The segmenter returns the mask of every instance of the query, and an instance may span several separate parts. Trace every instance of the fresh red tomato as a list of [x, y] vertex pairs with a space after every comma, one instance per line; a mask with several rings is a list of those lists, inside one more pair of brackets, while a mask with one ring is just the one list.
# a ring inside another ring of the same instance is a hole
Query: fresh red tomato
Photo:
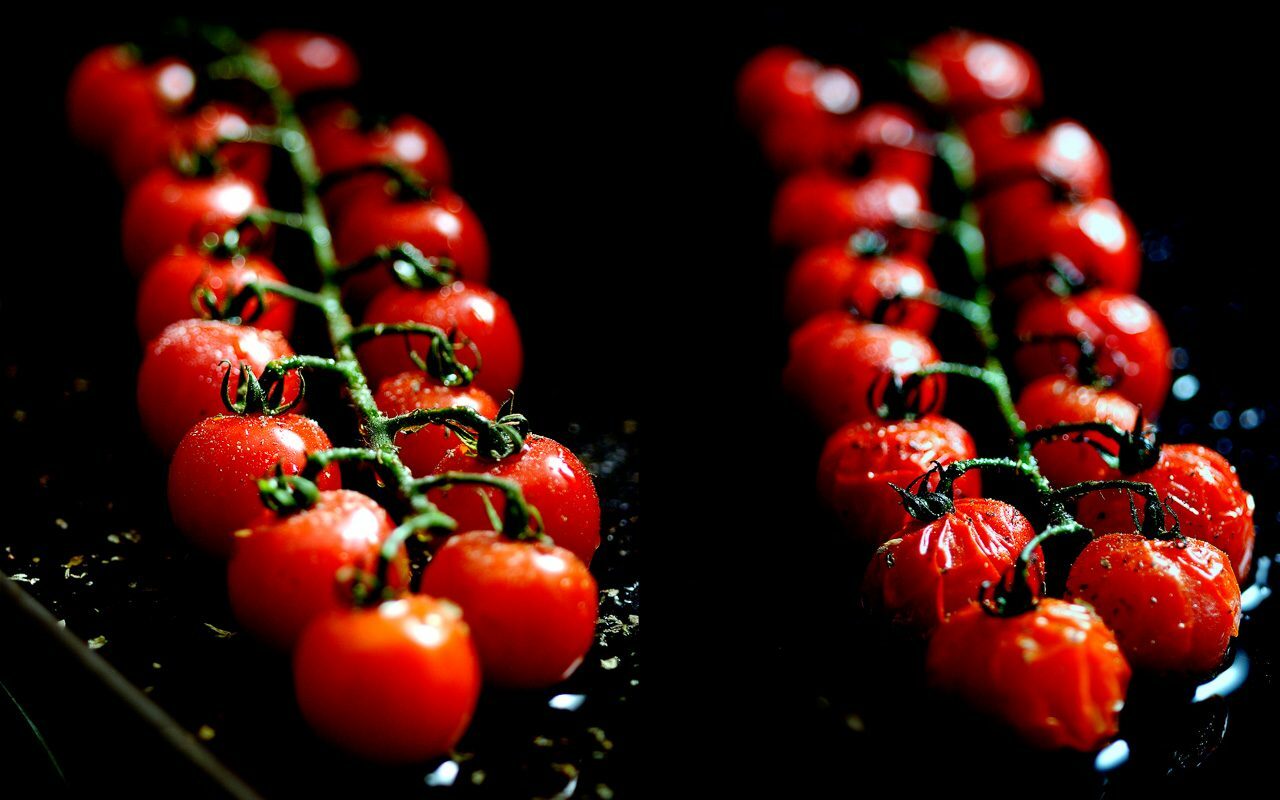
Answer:
[[130, 121], [140, 118], [155, 119], [181, 108], [190, 100], [195, 88], [195, 74], [186, 63], [177, 59], [166, 59], [150, 65], [141, 64], [134, 48], [123, 45], [108, 45], [93, 51], [80, 62], [70, 78], [67, 99], [67, 113], [72, 132], [83, 143], [99, 151], [110, 152], [114, 140]]
[[1115, 381], [1112, 390], [1140, 406], [1148, 419], [1155, 418], [1163, 407], [1171, 381], [1168, 336], [1158, 315], [1145, 301], [1134, 295], [1110, 289], [1095, 289], [1070, 297], [1043, 297], [1027, 303], [1018, 314], [1015, 328], [1018, 338], [1032, 337], [1033, 341], [1019, 347], [1014, 360], [1019, 374], [1026, 380], [1069, 372], [1079, 358], [1079, 347], [1071, 341], [1036, 342], [1033, 338], [1049, 336], [1087, 337], [1097, 352], [1096, 373]]
[[[385, 289], [370, 303], [363, 320], [366, 324], [416, 322], [436, 326], [447, 332], [455, 329], [472, 342], [480, 354], [481, 363], [473, 384], [496, 398], [504, 398], [518, 385], [523, 365], [523, 354], [520, 335], [507, 302], [490, 290], [460, 282], [455, 282], [437, 290], [425, 291], [392, 286]], [[384, 336], [359, 346], [358, 355], [369, 380], [374, 383], [403, 372], [417, 369], [409, 356], [403, 336]], [[414, 335], [409, 338], [421, 356], [427, 352], [429, 341], [428, 337]], [[468, 348], [457, 351], [458, 360], [469, 366], [476, 366], [476, 357]]]
[[253, 43], [263, 57], [276, 68], [283, 89], [295, 95], [323, 89], [345, 89], [354, 86], [359, 76], [359, 66], [353, 51], [346, 42], [328, 34], [297, 30], [271, 30], [263, 34]]
[[[600, 505], [590, 474], [576, 456], [568, 449], [554, 440], [531, 434], [520, 451], [500, 461], [494, 461], [471, 452], [463, 445], [456, 447], [431, 472], [439, 473], [452, 471], [485, 474], [511, 480], [520, 485], [527, 503], [537, 508], [541, 516], [543, 531], [557, 545], [570, 551], [587, 565], [600, 543]], [[496, 488], [459, 485], [451, 488], [433, 490], [427, 495], [444, 512], [456, 520], [459, 531], [489, 529], [491, 523], [479, 494], [485, 493], [501, 518], [505, 508], [505, 498]]]
[[[299, 473], [305, 465], [309, 453], [330, 449], [332, 443], [317, 423], [303, 415], [288, 414], [272, 417], [252, 414], [215, 416], [198, 421], [181, 439], [170, 463], [168, 479], [169, 509], [177, 528], [202, 550], [224, 558], [231, 556], [235, 532], [263, 513], [257, 482], [279, 465], [287, 476]], [[338, 489], [342, 484], [337, 466], [329, 465], [314, 481], [320, 489]]]
[[[875, 613], [916, 634], [927, 636], [950, 616], [975, 604], [984, 581], [998, 582], [1036, 533], [1032, 525], [1016, 508], [1000, 501], [984, 498], [955, 499], [955, 511], [931, 522], [914, 521], [882, 544], [866, 569], [862, 590], [865, 604]], [[1038, 554], [1028, 570], [1034, 588], [1043, 583], [1042, 555]]]
[[228, 173], [207, 177], [185, 177], [169, 168], [159, 168], [149, 173], [129, 191], [125, 203], [122, 234], [125, 260], [135, 277], [140, 277], [159, 258], [179, 245], [194, 245], [210, 232], [221, 233], [242, 223], [253, 210], [266, 206], [266, 198], [258, 185], [242, 177]]
[[480, 666], [468, 627], [455, 603], [420, 595], [383, 603], [375, 608], [333, 610], [315, 619], [304, 631], [293, 654], [294, 674], [298, 703], [305, 719], [319, 735], [350, 752], [376, 762], [415, 763], [447, 753], [464, 734], [475, 708], [481, 685]]
[[1240, 590], [1227, 556], [1216, 547], [1194, 538], [1169, 541], [1150, 540], [1133, 533], [1111, 533], [1090, 541], [1074, 562], [1067, 580], [1068, 598], [1091, 605], [1114, 633], [1129, 663], [1136, 669], [1187, 673], [1211, 671], [1222, 662], [1233, 636], [1237, 635], [1241, 612]]
[[[339, 593], [338, 581], [346, 577], [342, 571], [355, 569], [370, 573], [376, 568], [380, 549], [395, 527], [386, 511], [369, 497], [351, 490], [322, 491], [313, 507], [283, 515], [260, 508], [258, 514], [235, 534], [234, 551], [228, 566], [228, 594], [235, 617], [253, 636], [281, 650], [291, 650], [309, 623], [326, 612], [342, 610], [345, 606]], [[409, 563], [403, 548], [388, 569], [387, 584], [401, 590], [409, 584]]]
[[[295, 354], [287, 341], [280, 333], [208, 320], [185, 320], [170, 325], [146, 347], [138, 378], [138, 402], [143, 429], [156, 447], [166, 454], [171, 454], [190, 428], [199, 421], [226, 412], [221, 386], [227, 367], [221, 362], [228, 361], [232, 366], [229, 388], [233, 396], [238, 385], [238, 364], [248, 363], [256, 376], [271, 359]], [[289, 373], [285, 381], [285, 400], [295, 398], [299, 390], [298, 375]]]
[[789, 47], [773, 47], [761, 52], [745, 65], [739, 75], [736, 88], [739, 111], [747, 124], [754, 129], [772, 119], [791, 116], [842, 115], [854, 111], [861, 98], [861, 88], [856, 76], [842, 67], [826, 67]]
[[1016, 181], [1042, 179], [1070, 194], [1077, 202], [1110, 197], [1109, 161], [1103, 148], [1085, 128], [1073, 120], [1059, 120], [1038, 133], [1022, 131], [1023, 113], [1012, 109], [994, 108], [975, 115], [964, 122], [963, 131], [972, 151], [975, 182], [979, 187], [993, 187]]
[[[179, 247], [158, 260], [148, 269], [139, 286], [136, 314], [136, 323], [140, 339], [147, 343], [172, 322], [198, 317], [192, 296], [200, 289], [206, 288], [211, 291], [219, 304], [236, 295], [246, 284], [256, 281], [287, 282], [280, 270], [264, 257], [252, 255], [223, 258]], [[267, 292], [263, 313], [252, 323], [255, 328], [277, 331], [287, 336], [292, 331], [296, 303], [291, 299]], [[247, 316], [257, 308], [257, 300], [250, 300], [244, 310]]]
[[1039, 69], [1033, 58], [1022, 48], [1010, 42], [962, 30], [953, 30], [936, 36], [915, 50], [911, 55], [916, 87], [927, 100], [960, 116], [993, 107], [1021, 106], [1036, 107], [1042, 101], [1042, 89]]
[[225, 171], [239, 175], [256, 184], [261, 184], [266, 180], [270, 162], [270, 147], [262, 143], [242, 142], [218, 143], [246, 134], [252, 124], [249, 114], [233, 105], [225, 103], [211, 103], [184, 117], [137, 117], [122, 129], [112, 154], [113, 163], [122, 184], [129, 187], [154, 169], [171, 165], [176, 157], [200, 152], [215, 153], [214, 161]]
[[928, 647], [926, 669], [930, 684], [960, 696], [978, 710], [1003, 721], [1035, 746], [1048, 749], [1067, 748], [1082, 751], [1094, 751], [1117, 734], [1131, 672], [1113, 634], [1090, 607], [1045, 597], [1031, 611], [1011, 617], [994, 617], [975, 604], [955, 613], [935, 631]]
[[[1182, 533], [1188, 537], [1210, 543], [1226, 554], [1238, 580], [1243, 581], [1249, 574], [1255, 539], [1253, 497], [1241, 485], [1234, 467], [1218, 452], [1196, 444], [1166, 444], [1161, 446], [1159, 458], [1155, 466], [1130, 476], [1111, 471], [1108, 477], [1151, 483], [1162, 498], [1170, 503]], [[1086, 494], [1078, 500], [1077, 520], [1098, 534], [1130, 530], [1132, 526], [1127, 491], [1105, 491]], [[1139, 501], [1137, 508], [1139, 519], [1145, 518], [1143, 504]]]
[[860, 174], [859, 163], [865, 163], [865, 171], [868, 175], [901, 177], [924, 192], [929, 184], [933, 168], [933, 149], [931, 135], [917, 115], [905, 107], [887, 103], [880, 103], [866, 108], [852, 117], [838, 122], [835, 138], [835, 155], [837, 167]]
[[424, 573], [422, 592], [458, 603], [471, 630], [486, 681], [505, 686], [538, 688], [552, 685], [569, 676], [582, 661], [594, 639], [597, 616], [597, 584], [584, 563], [566, 548], [537, 543], [513, 541], [494, 531], [473, 531], [451, 536], [437, 552]]
[[921, 214], [927, 211], [927, 200], [920, 189], [904, 178], [893, 176], [849, 179], [818, 170], [794, 175], [781, 185], [775, 198], [772, 214], [771, 235], [775, 245], [804, 248], [827, 243], [847, 241], [854, 234], [867, 230], [879, 232], [889, 241], [891, 252], [905, 251], [921, 256], [927, 253], [932, 241], [932, 233], [919, 227]]
[[[1075, 379], [1049, 375], [1033, 381], [1022, 391], [1017, 404], [1017, 411], [1029, 430], [1064, 423], [1089, 422], [1109, 422], [1126, 431], [1133, 429], [1137, 422], [1138, 410], [1136, 405], [1118, 393], [1081, 385]], [[1032, 450], [1042, 473], [1056, 488], [1083, 482], [1104, 479], [1110, 471], [1100, 454], [1088, 441], [1100, 445], [1113, 455], [1119, 451], [1114, 440], [1102, 434], [1090, 432], [1082, 434], [1064, 434], [1056, 439], [1037, 442]]]
[[[837, 516], [854, 539], [869, 549], [878, 546], [895, 533], [912, 523], [900, 496], [888, 484], [904, 487], [930, 468], [935, 460], [943, 464], [975, 457], [977, 453], [972, 437], [960, 425], [943, 417], [931, 415], [917, 419], [893, 421], [873, 419], [847, 423], [827, 439], [818, 466], [818, 492], [823, 501]], [[963, 474], [954, 487], [956, 497], [975, 497], [981, 494], [980, 474], [976, 469]]]
[[[824, 430], [831, 431], [848, 422], [876, 417], [877, 400], [871, 398], [874, 386], [889, 372], [902, 379], [939, 360], [938, 351], [928, 339], [913, 331], [884, 325], [861, 322], [847, 313], [827, 312], [812, 318], [791, 335], [788, 361], [783, 374], [783, 385]], [[930, 376], [921, 383], [917, 406], [926, 412], [942, 404], [945, 388], [944, 376]]]
[[[487, 392], [473, 385], [462, 387], [446, 387], [415, 368], [382, 381], [375, 395], [376, 404], [387, 416], [397, 416], [419, 409], [467, 407], [490, 419], [496, 419], [501, 407]], [[458, 437], [445, 426], [432, 424], [414, 432], [399, 432], [395, 440], [402, 463], [418, 476], [429, 475], [439, 462], [453, 449], [460, 444]]]
[[[856, 310], [859, 317], [871, 321], [886, 301], [899, 296], [911, 296], [937, 287], [932, 271], [923, 260], [911, 255], [864, 257], [852, 252], [847, 244], [831, 243], [810, 248], [800, 255], [788, 273], [785, 294], [785, 311], [788, 322], [794, 327], [823, 312]], [[937, 307], [924, 301], [900, 300], [886, 306], [883, 322], [929, 335], [938, 315]]]

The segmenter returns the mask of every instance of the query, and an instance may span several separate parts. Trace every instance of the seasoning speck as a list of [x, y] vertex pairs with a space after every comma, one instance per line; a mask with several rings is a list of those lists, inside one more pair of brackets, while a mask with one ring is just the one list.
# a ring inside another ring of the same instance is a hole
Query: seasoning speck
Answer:
[[100, 635], [87, 641], [89, 649], [94, 650], [99, 649], [107, 644], [107, 639], [104, 635]]

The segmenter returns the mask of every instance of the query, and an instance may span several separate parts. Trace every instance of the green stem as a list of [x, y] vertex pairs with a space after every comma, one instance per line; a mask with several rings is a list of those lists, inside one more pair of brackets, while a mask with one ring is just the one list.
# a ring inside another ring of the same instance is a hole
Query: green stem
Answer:
[[1018, 414], [1007, 377], [998, 359], [992, 354], [987, 357], [984, 367], [946, 362], [939, 362], [927, 365], [915, 374], [920, 375], [944, 374], [961, 376], [982, 383], [991, 390], [996, 399], [999, 410], [1006, 423], [1017, 449], [1019, 460], [1034, 467], [1035, 461], [1031, 451], [1031, 444], [1028, 440], [1026, 425]]

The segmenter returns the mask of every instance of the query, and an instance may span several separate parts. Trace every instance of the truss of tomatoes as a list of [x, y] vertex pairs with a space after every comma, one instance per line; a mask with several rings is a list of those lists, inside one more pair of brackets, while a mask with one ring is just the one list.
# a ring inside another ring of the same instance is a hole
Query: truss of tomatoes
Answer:
[[[928, 639], [926, 672], [932, 685], [960, 696], [1041, 747], [1093, 751], [1116, 736], [1132, 670], [1194, 676], [1220, 667], [1241, 622], [1241, 583], [1249, 574], [1254, 541], [1253, 502], [1225, 457], [1196, 444], [1161, 444], [1147, 421], [1157, 419], [1170, 386], [1169, 341], [1158, 313], [1135, 294], [1142, 261], [1136, 229], [1110, 196], [1109, 161], [1098, 141], [1072, 119], [1034, 128], [1029, 114], [1042, 100], [1039, 68], [1030, 54], [1013, 43], [954, 30], [936, 37], [913, 51], [907, 72], [917, 93], [955, 123], [948, 142], [963, 142], [964, 160], [951, 159], [984, 241], [981, 284], [1015, 320], [1000, 336], [1018, 342], [1011, 361], [1021, 389], [1006, 411], [1014, 437], [1030, 432], [1019, 468], [1045, 498], [1062, 498], [1060, 527], [1093, 536], [1071, 564], [1045, 564], [1036, 529], [1020, 509], [985, 495], [977, 468], [951, 479], [945, 466], [978, 457], [973, 439], [958, 422], [939, 415], [949, 373], [977, 374], [1000, 389], [1004, 371], [947, 368], [929, 337], [945, 302], [927, 260], [934, 240], [951, 229], [928, 209], [930, 168], [942, 141], [909, 108], [864, 103], [859, 79], [845, 68], [822, 65], [787, 47], [770, 48], [751, 59], [740, 72], [736, 95], [741, 116], [781, 178], [770, 221], [773, 242], [797, 254], [786, 280], [785, 316], [792, 329], [783, 387], [828, 436], [816, 469], [819, 497], [867, 557], [861, 582], [865, 608], [909, 637]], [[1065, 598], [1044, 596], [1044, 570], [1067, 570]], [[1149, 485], [1157, 504], [1138, 502], [1116, 480]], [[1177, 523], [1154, 525], [1157, 512]], [[972, 314], [974, 303], [950, 303]], [[1111, 487], [1086, 491], [1097, 480]]]
[[[293, 657], [297, 702], [318, 734], [372, 761], [415, 762], [449, 752], [468, 727], [482, 686], [546, 687], [565, 679], [580, 664], [595, 635], [598, 590], [588, 566], [600, 540], [600, 506], [590, 476], [571, 451], [551, 439], [522, 431], [509, 452], [499, 454], [484, 444], [503, 418], [500, 402], [520, 381], [523, 360], [519, 330], [505, 300], [487, 288], [488, 244], [481, 222], [449, 185], [451, 166], [434, 129], [410, 115], [370, 120], [345, 100], [310, 104], [303, 120], [338, 263], [373, 266], [343, 282], [342, 299], [365, 326], [408, 326], [408, 334], [366, 338], [349, 367], [360, 370], [376, 410], [357, 408], [364, 430], [372, 413], [384, 420], [443, 410], [451, 423], [403, 425], [391, 430], [403, 468], [416, 477], [445, 475], [416, 501], [415, 512], [452, 520], [451, 534], [432, 544], [429, 565], [415, 576], [395, 516], [375, 498], [343, 488], [341, 459], [315, 458], [335, 451], [328, 434], [305, 413], [304, 378], [295, 368], [272, 373], [269, 364], [296, 356], [288, 340], [296, 316], [318, 296], [287, 286], [290, 269], [271, 260], [274, 213], [265, 192], [272, 138], [290, 130], [272, 90], [297, 96], [350, 89], [360, 77], [356, 56], [343, 41], [323, 34], [279, 29], [230, 54], [269, 74], [258, 102], [204, 101], [205, 70], [176, 57], [144, 60], [131, 46], [106, 46], [86, 56], [72, 75], [67, 98], [69, 122], [79, 141], [109, 158], [127, 192], [122, 227], [125, 262], [139, 283], [136, 323], [145, 348], [138, 380], [138, 408], [147, 438], [171, 459], [168, 492], [174, 524], [196, 547], [226, 561], [230, 606], [245, 630]], [[536, 516], [518, 529], [503, 529], [516, 501]], [[406, 260], [420, 267], [416, 280], [404, 277]], [[494, 484], [469, 485], [468, 475]]]

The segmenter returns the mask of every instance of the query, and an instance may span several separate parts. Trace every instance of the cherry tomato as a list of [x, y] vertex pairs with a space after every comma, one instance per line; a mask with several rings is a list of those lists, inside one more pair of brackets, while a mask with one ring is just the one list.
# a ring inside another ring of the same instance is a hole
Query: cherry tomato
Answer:
[[294, 652], [294, 676], [298, 702], [304, 718], [318, 734], [346, 750], [373, 761], [415, 763], [447, 753], [463, 735], [474, 711], [481, 684], [480, 666], [468, 627], [455, 603], [418, 595], [384, 603], [376, 608], [335, 610], [319, 616], [305, 629]]
[[934, 632], [927, 651], [926, 670], [931, 684], [962, 697], [977, 709], [1003, 721], [1036, 746], [1048, 749], [1065, 748], [1092, 752], [1116, 735], [1131, 673], [1114, 635], [1088, 606], [1043, 597], [1032, 611], [1007, 618], [992, 616], [975, 604], [955, 613]]
[[[1073, 379], [1059, 376], [1045, 376], [1030, 383], [1018, 398], [1017, 411], [1029, 430], [1063, 423], [1084, 422], [1109, 422], [1126, 431], [1133, 429], [1137, 421], [1138, 407], [1118, 393], [1081, 385]], [[1032, 450], [1042, 473], [1056, 488], [1082, 482], [1103, 479], [1110, 471], [1098, 452], [1088, 441], [1100, 445], [1113, 455], [1119, 451], [1114, 440], [1102, 434], [1090, 432], [1083, 434], [1064, 434], [1056, 439], [1037, 442]]]
[[1227, 556], [1219, 549], [1195, 538], [1168, 541], [1149, 540], [1135, 533], [1109, 533], [1091, 541], [1074, 561], [1066, 583], [1069, 599], [1090, 604], [1113, 631], [1129, 663], [1136, 669], [1179, 672], [1206, 672], [1221, 664], [1233, 636], [1237, 635], [1241, 612], [1241, 593]]
[[[830, 431], [848, 422], [876, 417], [877, 400], [872, 403], [872, 390], [887, 372], [903, 378], [941, 359], [929, 339], [913, 331], [878, 324], [864, 323], [843, 312], [825, 312], [809, 320], [791, 335], [788, 361], [783, 374], [784, 387], [810, 414], [823, 429]], [[918, 407], [926, 411], [940, 405], [946, 389], [943, 376], [929, 376], [920, 387]]]
[[[1096, 372], [1115, 381], [1113, 390], [1141, 407], [1147, 419], [1156, 417], [1163, 406], [1171, 381], [1168, 336], [1158, 314], [1144, 301], [1135, 295], [1108, 289], [1095, 289], [1070, 297], [1044, 297], [1031, 301], [1020, 309], [1015, 326], [1018, 338], [1063, 335], [1068, 337], [1087, 336], [1097, 352]], [[1014, 359], [1019, 375], [1028, 380], [1047, 375], [1061, 374], [1077, 362], [1080, 348], [1072, 342], [1032, 342], [1019, 347]]]
[[[438, 473], [452, 471], [484, 474], [512, 480], [519, 484], [527, 502], [538, 509], [546, 534], [559, 546], [568, 550], [588, 565], [600, 542], [600, 505], [590, 474], [572, 452], [554, 440], [531, 434], [519, 452], [500, 461], [494, 461], [477, 455], [461, 444], [443, 458], [432, 472]], [[480, 494], [485, 493], [501, 518], [505, 507], [505, 497], [495, 489], [468, 485], [430, 491], [427, 496], [444, 512], [456, 520], [459, 531], [489, 529], [491, 524]]]
[[[170, 325], [146, 347], [138, 378], [138, 402], [143, 429], [158, 449], [167, 454], [173, 453], [186, 432], [200, 420], [226, 412], [221, 386], [227, 367], [220, 362], [227, 361], [232, 365], [229, 388], [233, 396], [238, 385], [238, 364], [247, 362], [257, 376], [271, 359], [295, 354], [284, 337], [275, 332], [207, 320], [185, 320]], [[285, 400], [296, 397], [299, 387], [297, 374], [289, 374], [285, 381]]]
[[241, 224], [254, 209], [266, 206], [266, 198], [258, 184], [229, 173], [209, 177], [185, 177], [168, 168], [159, 168], [149, 173], [130, 190], [125, 201], [122, 232], [125, 260], [135, 277], [140, 277], [160, 257], [179, 245], [198, 243], [206, 233], [220, 233]]
[[425, 571], [422, 591], [458, 603], [471, 630], [486, 681], [509, 687], [547, 687], [567, 678], [582, 661], [594, 639], [597, 616], [597, 584], [583, 562], [566, 548], [537, 543], [513, 541], [494, 531], [473, 531], [451, 536], [437, 552]]
[[736, 88], [739, 111], [747, 124], [754, 128], [772, 119], [789, 116], [841, 115], [854, 111], [861, 98], [861, 88], [857, 79], [852, 73], [841, 67], [827, 67], [790, 48], [774, 47], [761, 52], [745, 65], [739, 75]]
[[[1171, 505], [1184, 536], [1210, 543], [1226, 554], [1238, 580], [1243, 581], [1249, 574], [1255, 539], [1253, 496], [1243, 489], [1233, 466], [1218, 452], [1196, 444], [1166, 444], [1161, 446], [1159, 459], [1152, 468], [1128, 476], [1112, 471], [1107, 477], [1150, 483]], [[1104, 491], [1087, 494], [1079, 499], [1077, 518], [1081, 523], [1099, 533], [1131, 530], [1131, 521], [1127, 491]], [[1137, 510], [1140, 520], [1144, 517], [1143, 505], [1138, 501]]]
[[1035, 107], [1041, 103], [1042, 89], [1038, 66], [1030, 54], [1016, 44], [963, 30], [957, 30], [940, 34], [913, 51], [911, 56], [916, 88], [927, 100], [946, 109], [959, 116], [993, 107], [1020, 106]]
[[[297, 474], [305, 465], [308, 454], [331, 448], [330, 440], [317, 423], [301, 415], [289, 414], [272, 417], [252, 414], [243, 416], [215, 416], [200, 420], [185, 433], [173, 455], [168, 474], [169, 508], [177, 528], [202, 550], [224, 558], [231, 556], [234, 532], [264, 512], [256, 482], [280, 464], [285, 474]], [[338, 489], [342, 485], [337, 467], [330, 465], [315, 480], [320, 489]]]
[[213, 153], [215, 163], [225, 171], [239, 175], [256, 184], [262, 184], [266, 179], [270, 163], [270, 148], [264, 143], [240, 142], [218, 143], [223, 140], [245, 135], [252, 124], [249, 114], [233, 105], [225, 103], [209, 103], [186, 117], [137, 117], [123, 128], [112, 154], [113, 163], [122, 184], [129, 187], [154, 169], [171, 165], [175, 157], [200, 152]]
[[974, 115], [963, 123], [963, 131], [973, 154], [975, 182], [979, 187], [992, 187], [1015, 181], [1042, 179], [1070, 194], [1072, 198], [1079, 201], [1110, 197], [1109, 161], [1103, 148], [1085, 128], [1073, 120], [1060, 120], [1035, 133], [1022, 131], [1024, 115], [1014, 109], [994, 108]]
[[94, 50], [79, 63], [70, 79], [67, 98], [67, 110], [70, 126], [77, 139], [96, 150], [108, 152], [122, 129], [133, 119], [159, 117], [183, 107], [190, 99], [195, 89], [195, 74], [186, 63], [177, 59], [166, 59], [151, 65], [141, 64], [134, 49], [123, 45], [109, 45]]
[[782, 184], [775, 198], [771, 223], [771, 236], [776, 245], [804, 248], [827, 243], [847, 241], [853, 234], [866, 230], [879, 232], [887, 238], [892, 252], [904, 251], [922, 256], [927, 253], [932, 240], [932, 232], [918, 228], [920, 215], [927, 210], [927, 199], [918, 188], [904, 178], [893, 176], [849, 179], [819, 171], [795, 174]]
[[901, 295], [911, 296], [937, 287], [932, 271], [924, 261], [912, 255], [864, 257], [851, 252], [847, 244], [833, 243], [814, 247], [801, 253], [786, 277], [785, 312], [789, 324], [796, 326], [823, 312], [855, 310], [862, 319], [872, 320], [883, 305], [884, 321], [928, 336], [939, 314], [937, 307], [926, 302], [915, 300], [888, 301]]
[[[923, 192], [929, 184], [933, 167], [933, 147], [930, 140], [931, 136], [918, 116], [905, 107], [887, 103], [880, 103], [866, 108], [852, 117], [838, 121], [835, 136], [835, 156], [837, 166], [857, 174], [900, 177], [906, 180]], [[860, 163], [865, 163], [865, 171], [859, 168]]]
[[[287, 282], [283, 274], [267, 259], [256, 255], [238, 256], [227, 259], [179, 247], [158, 260], [148, 269], [139, 286], [136, 315], [136, 323], [140, 339], [144, 342], [150, 341], [172, 322], [197, 317], [192, 295], [200, 288], [208, 288], [220, 304], [238, 293], [246, 284], [256, 281]], [[288, 334], [292, 331], [296, 303], [291, 299], [267, 292], [264, 311], [253, 323], [253, 327]], [[246, 315], [256, 310], [257, 299], [249, 301], [244, 310]]]
[[[998, 582], [1036, 533], [1032, 525], [1016, 508], [1000, 501], [984, 498], [955, 499], [955, 510], [932, 522], [913, 521], [880, 546], [865, 573], [862, 592], [867, 607], [901, 627], [926, 636], [956, 612], [977, 604], [978, 595], [984, 581]], [[1033, 587], [1043, 583], [1042, 558], [1039, 554], [1029, 567]]]
[[273, 65], [279, 75], [282, 88], [295, 95], [323, 89], [344, 89], [354, 86], [359, 76], [359, 66], [354, 53], [346, 42], [328, 34], [297, 30], [271, 30], [261, 35], [253, 44], [265, 59]]
[[[507, 302], [489, 289], [459, 282], [455, 282], [434, 291], [424, 291], [392, 286], [382, 291], [370, 304], [364, 316], [365, 324], [415, 322], [433, 325], [447, 332], [456, 328], [460, 335], [470, 340], [480, 354], [480, 367], [476, 374], [474, 385], [495, 397], [505, 397], [519, 382], [523, 364], [523, 354], [519, 331]], [[384, 379], [416, 368], [407, 351], [403, 336], [384, 336], [359, 346], [358, 355], [369, 380], [375, 383]], [[420, 355], [427, 352], [429, 341], [427, 337], [415, 335], [408, 337]], [[467, 348], [457, 351], [458, 360], [469, 366], [477, 366], [476, 355]]]
[[[379, 408], [388, 416], [398, 416], [417, 409], [431, 409], [457, 407], [461, 406], [473, 409], [485, 417], [495, 420], [501, 407], [489, 394], [473, 385], [462, 387], [446, 387], [418, 370], [413, 370], [383, 380], [374, 396]], [[414, 432], [399, 432], [395, 439], [401, 461], [416, 475], [428, 475], [450, 451], [460, 444], [458, 437], [448, 427], [432, 424]]]
[[[310, 621], [327, 612], [345, 608], [336, 583], [345, 576], [339, 574], [350, 567], [371, 573], [376, 567], [380, 548], [395, 527], [386, 511], [369, 497], [351, 490], [323, 491], [313, 507], [283, 516], [260, 507], [257, 515], [235, 534], [234, 551], [228, 567], [228, 596], [237, 621], [255, 637], [279, 649], [290, 650]], [[388, 585], [400, 590], [409, 584], [409, 564], [403, 548], [388, 569]]]
[[[903, 508], [902, 499], [888, 484], [904, 487], [930, 468], [935, 460], [943, 464], [975, 457], [977, 453], [972, 437], [958, 424], [943, 417], [931, 415], [917, 419], [894, 421], [873, 419], [851, 422], [838, 429], [827, 439], [818, 466], [818, 492], [823, 501], [837, 516], [854, 539], [868, 548], [876, 547], [913, 521]], [[955, 497], [972, 497], [981, 495], [980, 472], [971, 469], [955, 483]]]

